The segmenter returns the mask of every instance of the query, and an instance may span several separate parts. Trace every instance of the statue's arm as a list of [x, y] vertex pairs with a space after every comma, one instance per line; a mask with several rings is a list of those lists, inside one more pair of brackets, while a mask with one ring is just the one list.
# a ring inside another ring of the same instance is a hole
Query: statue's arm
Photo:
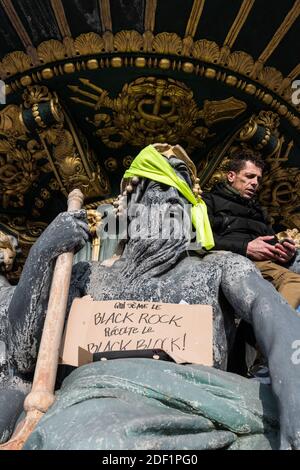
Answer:
[[8, 342], [11, 365], [20, 372], [26, 373], [34, 367], [46, 312], [54, 265], [57, 256], [63, 253], [80, 249], [88, 239], [88, 226], [84, 219], [86, 211], [77, 211], [73, 213], [62, 213], [50, 224], [32, 248], [27, 259], [18, 285], [15, 290], [8, 310], [9, 336]]

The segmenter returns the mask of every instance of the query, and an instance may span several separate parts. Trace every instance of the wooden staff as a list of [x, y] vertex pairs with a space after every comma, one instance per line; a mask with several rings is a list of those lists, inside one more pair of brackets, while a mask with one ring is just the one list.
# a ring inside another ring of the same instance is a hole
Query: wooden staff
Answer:
[[[47, 312], [38, 354], [33, 382], [32, 389], [24, 401], [24, 408], [26, 415], [17, 427], [15, 432], [10, 440], [0, 446], [0, 450], [20, 450], [35, 427], [43, 415], [53, 403], [55, 399], [54, 391], [56, 378], [60, 347], [64, 324], [73, 262], [73, 252], [69, 252], [58, 256], [55, 267], [50, 292]], [[69, 194], [68, 201], [68, 211], [73, 211], [81, 209], [83, 202], [83, 195], [80, 190], [76, 189]]]

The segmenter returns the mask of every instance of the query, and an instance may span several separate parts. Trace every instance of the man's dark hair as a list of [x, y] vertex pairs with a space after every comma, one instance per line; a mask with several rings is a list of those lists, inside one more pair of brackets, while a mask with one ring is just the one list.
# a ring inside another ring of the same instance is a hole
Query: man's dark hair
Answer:
[[262, 172], [264, 171], [266, 165], [259, 155], [247, 150], [242, 150], [240, 151], [235, 153], [228, 161], [225, 166], [225, 170], [228, 172], [233, 171], [237, 173], [242, 170], [243, 170], [245, 166], [247, 161], [249, 161], [259, 168], [261, 168]]

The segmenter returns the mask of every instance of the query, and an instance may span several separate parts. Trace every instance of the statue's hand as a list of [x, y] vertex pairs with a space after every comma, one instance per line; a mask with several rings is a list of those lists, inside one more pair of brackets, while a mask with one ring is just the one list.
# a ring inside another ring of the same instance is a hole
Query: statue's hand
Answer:
[[42, 234], [34, 246], [34, 250], [46, 256], [49, 260], [54, 258], [63, 253], [72, 251], [77, 252], [83, 247], [90, 237], [90, 234], [85, 209], [72, 212], [64, 212], [59, 214], [51, 223]]

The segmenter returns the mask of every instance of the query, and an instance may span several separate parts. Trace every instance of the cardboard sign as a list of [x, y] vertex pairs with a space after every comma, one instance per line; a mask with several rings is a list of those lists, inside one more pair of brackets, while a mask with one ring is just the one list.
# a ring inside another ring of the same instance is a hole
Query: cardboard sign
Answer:
[[61, 357], [61, 363], [75, 366], [79, 366], [79, 355], [86, 351], [84, 363], [91, 361], [93, 353], [113, 351], [120, 351], [160, 349], [166, 352], [178, 363], [185, 362], [212, 366], [213, 362], [213, 340], [212, 307], [207, 305], [170, 304], [164, 303], [133, 301], [94, 301], [89, 295], [73, 302], [69, 316], [62, 346]]

